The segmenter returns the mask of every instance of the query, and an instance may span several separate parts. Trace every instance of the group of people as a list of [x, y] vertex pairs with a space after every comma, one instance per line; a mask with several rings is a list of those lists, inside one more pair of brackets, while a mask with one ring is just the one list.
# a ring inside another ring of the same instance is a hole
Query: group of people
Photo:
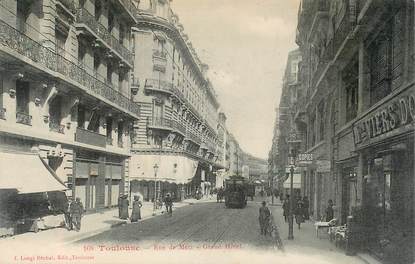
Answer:
[[68, 201], [68, 206], [65, 215], [66, 228], [69, 230], [74, 230], [78, 232], [80, 231], [81, 227], [81, 220], [84, 213], [84, 208], [82, 203], [78, 197], [73, 202], [70, 198]]
[[[125, 220], [129, 218], [129, 210], [128, 212], [129, 204], [128, 195], [122, 195], [119, 197], [118, 204], [119, 214], [119, 218]], [[131, 222], [136, 222], [141, 219], [141, 210], [142, 204], [138, 195], [134, 195], [134, 200], [132, 206], [132, 211], [131, 216], [130, 218]]]
[[[298, 196], [293, 206], [293, 214], [295, 217], [298, 228], [299, 230], [301, 227], [301, 222], [302, 224], [305, 220], [309, 220], [309, 204], [310, 204], [307, 196], [302, 197]], [[286, 223], [288, 220], [288, 218], [290, 214], [290, 196], [286, 194], [286, 197], [283, 203], [283, 213], [285, 221]]]
[[[307, 196], [303, 197], [299, 196], [294, 203], [293, 208], [293, 214], [295, 217], [298, 228], [299, 230], [301, 227], [301, 222], [302, 224], [305, 220], [309, 220], [310, 216], [309, 215], [309, 207], [310, 203]], [[327, 205], [327, 207], [325, 211], [325, 220], [328, 222], [334, 218], [334, 211], [333, 207], [334, 205], [333, 201], [329, 198]], [[283, 213], [285, 221], [286, 223], [288, 220], [288, 218], [290, 214], [290, 196], [286, 194], [286, 198], [284, 199], [283, 206]]]

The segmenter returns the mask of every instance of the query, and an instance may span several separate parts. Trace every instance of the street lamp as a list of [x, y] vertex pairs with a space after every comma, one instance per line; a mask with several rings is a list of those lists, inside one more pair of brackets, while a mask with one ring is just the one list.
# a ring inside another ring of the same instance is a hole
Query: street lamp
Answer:
[[157, 172], [159, 167], [157, 163], [153, 166], [154, 171], [154, 175], [155, 179], [154, 183], [155, 185], [154, 194], [153, 211], [153, 215], [157, 214], [156, 213], [157, 201]]
[[290, 176], [290, 198], [289, 209], [290, 207], [289, 214], [289, 232], [288, 237], [289, 241], [294, 239], [293, 232], [293, 218], [294, 202], [294, 198], [293, 181], [295, 165], [296, 155], [296, 150], [297, 146], [301, 143], [300, 136], [297, 132], [295, 128], [294, 128], [290, 131], [287, 142], [289, 144], [290, 150], [289, 154]]

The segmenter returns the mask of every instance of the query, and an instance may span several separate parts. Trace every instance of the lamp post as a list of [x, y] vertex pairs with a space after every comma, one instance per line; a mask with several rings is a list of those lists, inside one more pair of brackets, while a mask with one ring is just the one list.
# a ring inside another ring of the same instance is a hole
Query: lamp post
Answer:
[[155, 183], [154, 195], [153, 210], [153, 215], [157, 214], [156, 213], [157, 201], [157, 175], [158, 167], [159, 169], [157, 162], [153, 167], [154, 171]]

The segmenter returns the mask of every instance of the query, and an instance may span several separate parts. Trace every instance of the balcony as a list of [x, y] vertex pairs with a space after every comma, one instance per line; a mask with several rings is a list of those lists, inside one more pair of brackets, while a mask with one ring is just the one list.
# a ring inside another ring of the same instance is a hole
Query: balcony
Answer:
[[111, 86], [99, 80], [95, 77], [89, 74], [80, 62], [76, 63], [67, 59], [51, 50], [43, 46], [29, 37], [18, 31], [0, 19], [0, 47], [5, 47], [11, 49], [35, 63], [39, 67], [43, 67], [63, 75], [64, 76], [63, 80], [67, 82], [67, 78], [79, 84], [83, 89], [92, 94], [101, 96], [113, 103], [123, 110], [127, 110], [137, 116], [139, 116], [140, 109], [138, 105], [120, 93]]
[[60, 124], [61, 123], [51, 122], [49, 124], [50, 131], [56, 132], [62, 134], [64, 134], [65, 126]]
[[133, 63], [133, 57], [131, 52], [124, 46], [120, 42], [120, 41], [113, 36], [104, 25], [96, 21], [95, 17], [86, 10], [82, 8], [78, 10], [76, 22], [80, 24], [79, 27], [83, 27], [82, 24], [86, 26], [87, 30], [91, 32], [94, 36], [99, 38], [109, 48], [115, 50], [118, 56], [125, 61], [132, 67]]
[[153, 58], [155, 57], [160, 58], [164, 60], [166, 60], [166, 52], [161, 51], [157, 49], [153, 49]]
[[157, 128], [159, 129], [168, 130], [172, 130], [172, 120], [170, 119], [165, 118], [161, 117], [156, 117], [150, 118], [152, 117], [147, 117], [147, 127]]
[[107, 137], [106, 140], [106, 144], [112, 146], [113, 144], [113, 139], [109, 137]]
[[75, 0], [58, 0], [57, 3], [59, 3], [72, 13], [75, 14], [76, 12], [76, 7]]
[[118, 3], [124, 8], [126, 12], [130, 14], [131, 17], [135, 20], [137, 19], [135, 18], [139, 16], [138, 11], [138, 10], [134, 4], [133, 5], [132, 0], [118, 0]]
[[4, 108], [0, 108], [0, 119], [6, 120], [6, 115], [5, 117], [6, 113], [6, 109]]
[[182, 123], [178, 121], [172, 120], [172, 128], [179, 132], [183, 135], [185, 136], [186, 132], [186, 127]]
[[153, 91], [164, 92], [170, 94], [172, 94], [172, 89], [173, 85], [172, 84], [168, 82], [155, 79], [146, 79], [146, 81], [144, 89], [147, 91]]
[[18, 123], [31, 126], [32, 124], [32, 116], [26, 113], [21, 112], [17, 112], [16, 115], [16, 123]]
[[92, 145], [99, 147], [105, 148], [106, 146], [106, 136], [98, 133], [81, 128], [78, 127], [75, 134], [75, 141], [81, 143]]
[[201, 138], [197, 133], [195, 130], [188, 130], [187, 133], [186, 137], [189, 141], [190, 140], [199, 145], [201, 144]]

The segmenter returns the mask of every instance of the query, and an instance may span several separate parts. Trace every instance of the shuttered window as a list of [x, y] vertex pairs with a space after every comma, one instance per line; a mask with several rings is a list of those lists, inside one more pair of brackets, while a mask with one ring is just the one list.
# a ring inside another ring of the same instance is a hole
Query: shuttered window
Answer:
[[397, 12], [375, 39], [369, 46], [370, 58], [370, 101], [371, 105], [377, 102], [387, 95], [393, 90], [400, 87], [403, 82], [403, 75], [404, 49], [405, 51], [404, 42], [405, 35], [404, 28], [404, 13], [402, 9], [401, 11]]

